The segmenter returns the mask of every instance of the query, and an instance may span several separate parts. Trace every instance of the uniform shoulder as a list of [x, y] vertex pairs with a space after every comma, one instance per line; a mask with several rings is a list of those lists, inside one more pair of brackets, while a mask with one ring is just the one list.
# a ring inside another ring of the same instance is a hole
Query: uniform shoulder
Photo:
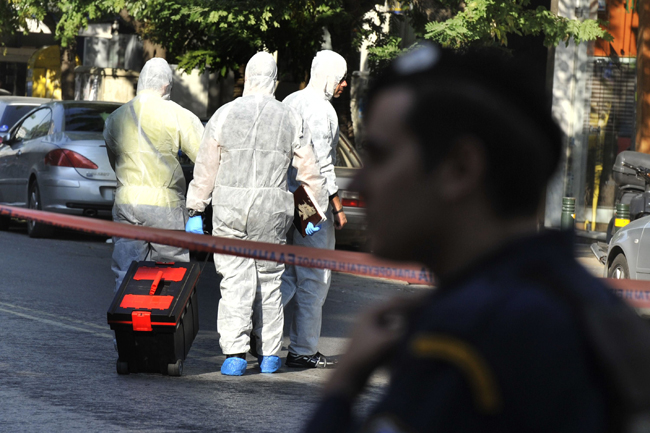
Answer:
[[516, 328], [528, 323], [535, 323], [540, 326], [552, 326], [559, 321], [565, 323], [571, 316], [570, 306], [560, 298], [556, 296], [541, 284], [521, 278], [495, 278], [484, 277], [466, 283], [460, 286], [449, 288], [447, 293], [434, 297], [431, 302], [426, 308], [428, 312], [426, 316], [432, 317], [431, 323], [435, 326], [446, 321], [453, 324], [457, 323], [460, 329], [470, 330], [479, 325], [486, 316], [494, 317], [493, 323], [499, 323], [506, 327]]

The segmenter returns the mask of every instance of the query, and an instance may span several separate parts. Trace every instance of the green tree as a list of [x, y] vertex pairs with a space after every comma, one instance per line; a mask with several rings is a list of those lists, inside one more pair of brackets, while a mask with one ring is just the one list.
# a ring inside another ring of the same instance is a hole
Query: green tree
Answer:
[[[508, 47], [509, 36], [543, 36], [543, 42], [546, 47], [555, 46], [561, 42], [567, 43], [572, 39], [577, 43], [594, 40], [601, 38], [610, 41], [614, 40], [604, 27], [605, 23], [589, 19], [582, 20], [564, 18], [553, 13], [546, 7], [532, 4], [530, 0], [513, 0], [509, 1], [493, 0], [422, 0], [413, 2], [414, 8], [408, 18], [418, 31], [421, 37], [438, 43], [445, 47], [460, 50], [477, 46]], [[381, 65], [401, 52], [404, 47], [401, 39], [396, 37], [380, 39], [378, 44], [370, 50], [370, 60], [376, 65]]]
[[[611, 36], [594, 20], [584, 20], [570, 19], [558, 16], [541, 6], [530, 10], [530, 0], [499, 1], [493, 0], [471, 0], [453, 17], [444, 21], [427, 23], [425, 37], [438, 42], [445, 46], [460, 48], [477, 43], [489, 45], [497, 44], [507, 46], [509, 34], [525, 35], [545, 35], [545, 46], [554, 46], [561, 42], [573, 39], [578, 43], [603, 38], [611, 41]], [[461, 2], [445, 1], [446, 6], [457, 6]]]
[[[396, 35], [383, 33], [382, 26], [387, 19], [407, 22], [415, 28], [417, 37], [429, 39], [450, 47], [459, 49], [475, 45], [507, 46], [509, 35], [544, 35], [544, 42], [548, 47], [572, 38], [579, 42], [610, 37], [595, 20], [570, 20], [556, 16], [545, 7], [531, 7], [531, 0], [408, 0], [401, 3], [402, 16], [381, 12], [385, 2], [373, 0], [193, 0], [61, 0], [57, 3], [41, 0], [5, 0], [0, 5], [0, 35], [14, 32], [30, 18], [42, 21], [53, 31], [62, 48], [62, 87], [64, 98], [73, 98], [75, 38], [79, 29], [106, 14], [117, 14], [132, 19], [139, 34], [159, 44], [167, 50], [167, 60], [178, 61], [181, 68], [188, 69], [210, 67], [224, 75], [229, 69], [237, 71], [258, 50], [278, 51], [284, 63], [283, 72], [289, 71], [295, 81], [303, 81], [315, 53], [322, 45], [324, 28], [328, 28], [333, 48], [347, 59], [350, 71], [356, 69], [359, 48], [364, 39], [372, 35], [376, 45], [371, 49], [370, 58], [376, 68], [405, 49], [404, 42]], [[337, 102], [345, 134], [350, 124], [348, 93]], [[376, 17], [368, 17], [368, 11], [377, 11]]]
[[256, 52], [261, 50], [288, 53], [289, 68], [298, 78], [305, 73], [305, 65], [309, 65], [314, 53], [319, 49], [323, 35], [322, 28], [343, 11], [336, 0], [311, 1], [299, 0], [273, 0], [264, 2], [252, 0], [150, 0], [139, 4], [131, 4], [129, 11], [134, 18], [143, 23], [142, 35], [159, 43], [168, 50], [170, 56], [177, 59], [181, 68], [188, 69], [210, 67], [224, 75], [230, 69], [236, 70]]
[[116, 10], [120, 5], [120, 0], [65, 0], [54, 2], [43, 0], [3, 0], [0, 4], [0, 37], [13, 34], [22, 29], [27, 32], [27, 20], [34, 20], [42, 22], [53, 33], [61, 48], [61, 87], [63, 99], [74, 99], [74, 69], [76, 65], [76, 38], [81, 28], [87, 27], [88, 23]]
[[[358, 60], [358, 50], [364, 36], [377, 30], [376, 26], [364, 17], [366, 13], [378, 5], [379, 1], [347, 0], [270, 0], [263, 2], [256, 0], [152, 0], [142, 3], [140, 8], [131, 3], [129, 13], [143, 25], [142, 34], [168, 49], [168, 58], [177, 60], [181, 68], [188, 69], [209, 67], [225, 75], [228, 70], [238, 71], [255, 52], [262, 50], [279, 53], [283, 77], [298, 82], [305, 81], [314, 55], [321, 48], [324, 38], [324, 27], [329, 31], [333, 48], [347, 59], [351, 71]], [[344, 127], [350, 125], [349, 94], [345, 93], [337, 103]]]
[[[400, 16], [383, 12], [384, 1], [368, 0], [271, 0], [263, 2], [255, 0], [141, 0], [126, 5], [133, 16], [142, 23], [142, 34], [164, 46], [172, 58], [176, 58], [183, 69], [210, 67], [224, 74], [230, 69], [237, 70], [257, 51], [264, 49], [271, 52], [278, 51], [281, 59], [290, 62], [282, 69], [291, 71], [294, 80], [302, 81], [308, 71], [313, 56], [320, 48], [323, 41], [323, 28], [327, 28], [331, 36], [332, 47], [347, 59], [350, 70], [356, 69], [359, 48], [364, 39], [372, 35], [376, 42], [369, 55], [372, 65], [377, 68], [400, 53], [406, 46], [398, 35], [383, 33], [382, 28], [386, 20], [402, 21], [414, 27], [418, 38], [436, 41], [442, 45], [458, 49], [478, 45], [507, 47], [509, 35], [544, 35], [544, 45], [552, 46], [572, 38], [578, 42], [610, 37], [595, 20], [570, 20], [557, 16], [544, 7], [534, 7], [530, 0], [408, 0], [400, 4], [402, 12]], [[349, 110], [349, 93], [335, 103], [341, 117], [344, 134], [351, 124]], [[377, 11], [374, 17], [369, 17], [368, 12]]]

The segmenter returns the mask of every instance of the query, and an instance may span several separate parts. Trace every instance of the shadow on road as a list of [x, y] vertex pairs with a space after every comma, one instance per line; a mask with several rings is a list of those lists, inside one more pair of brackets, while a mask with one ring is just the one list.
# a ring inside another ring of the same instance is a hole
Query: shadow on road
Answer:
[[[104, 243], [110, 237], [94, 235], [78, 231], [67, 229], [57, 228], [49, 239], [66, 240], [77, 242], [93, 242]], [[13, 219], [10, 226], [9, 231], [23, 234], [28, 237], [26, 220], [19, 220]]]

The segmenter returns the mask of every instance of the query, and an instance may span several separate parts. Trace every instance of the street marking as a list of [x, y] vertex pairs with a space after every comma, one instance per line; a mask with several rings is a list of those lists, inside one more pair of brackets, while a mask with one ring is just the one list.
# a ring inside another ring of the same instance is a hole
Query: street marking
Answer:
[[[12, 304], [4, 302], [0, 302], [0, 305], [10, 308], [15, 309], [20, 309], [41, 315], [44, 315], [60, 319], [60, 316], [54, 314], [39, 310], [33, 309]], [[80, 324], [86, 326], [95, 328], [103, 330], [106, 330], [106, 326], [102, 326], [92, 323], [78, 320], [74, 319], [66, 319], [66, 321]]]
[[[113, 333], [101, 332], [97, 332], [60, 322], [0, 307], [0, 312], [11, 314], [20, 317], [58, 327], [75, 331], [83, 332], [102, 337], [114, 338]], [[279, 375], [263, 375], [263, 379], [270, 379], [283, 382], [304, 383], [304, 379], [302, 380], [293, 377], [304, 377], [316, 378], [320, 381], [326, 379], [320, 375], [325, 374], [320, 371], [297, 371], [292, 373], [290, 378], [287, 374]], [[192, 359], [207, 362], [214, 362], [214, 358], [224, 356], [213, 352], [197, 348], [191, 348], [192, 352], [211, 356], [201, 356], [191, 357]], [[18, 306], [4, 302], [0, 302], [2, 306], [21, 309], [40, 314], [51, 316], [55, 315], [38, 310]], [[209, 375], [218, 374], [219, 371], [194, 375], [184, 377], [187, 379], [200, 379], [204, 376]], [[86, 322], [70, 319], [71, 322], [87, 325], [96, 328], [101, 328], [100, 326]], [[249, 366], [250, 370], [256, 368], [252, 362]], [[253, 379], [254, 375], [248, 378]]]
[[112, 334], [97, 332], [82, 328], [74, 326], [69, 325], [64, 323], [31, 315], [10, 310], [4, 308], [0, 308], [0, 312], [3, 312], [36, 321], [51, 325], [56, 326], [67, 329], [82, 332], [89, 333], [93, 335], [104, 337], [113, 338]]

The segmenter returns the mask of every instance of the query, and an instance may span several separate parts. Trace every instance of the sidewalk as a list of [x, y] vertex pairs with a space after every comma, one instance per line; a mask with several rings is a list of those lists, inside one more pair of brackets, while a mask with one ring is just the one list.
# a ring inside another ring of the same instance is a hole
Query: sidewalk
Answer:
[[575, 256], [579, 263], [580, 263], [596, 277], [603, 277], [604, 267], [598, 260], [593, 253], [590, 248], [590, 244], [584, 243], [577, 243], [575, 246]]

